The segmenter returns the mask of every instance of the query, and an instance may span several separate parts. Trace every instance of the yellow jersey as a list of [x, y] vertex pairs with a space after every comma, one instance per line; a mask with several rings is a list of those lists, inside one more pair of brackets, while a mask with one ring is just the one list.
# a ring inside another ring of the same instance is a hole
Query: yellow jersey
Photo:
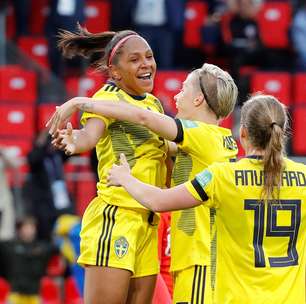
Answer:
[[[172, 187], [181, 184], [193, 178], [198, 173], [216, 161], [228, 161], [236, 159], [237, 151], [237, 146], [230, 130], [219, 126], [197, 121], [193, 121], [180, 119], [176, 119], [178, 134], [175, 140], [178, 144], [178, 151], [172, 175]], [[214, 210], [210, 210], [202, 205], [197, 207], [171, 213], [171, 271], [178, 271], [194, 265], [209, 265], [210, 257], [210, 246], [214, 246], [210, 236], [213, 232]]]
[[205, 201], [209, 196], [209, 199], [205, 205], [216, 208], [217, 242], [217, 257], [214, 295], [215, 303], [227, 304], [231, 303], [282, 304], [300, 304], [305, 303], [305, 277], [306, 255], [305, 249], [306, 243], [306, 184], [306, 166], [287, 159], [285, 160], [286, 166], [283, 174], [279, 201], [272, 201], [265, 203], [259, 201], [263, 184], [263, 165], [261, 160], [250, 157], [242, 159], [236, 163], [214, 164], [196, 176], [194, 180], [186, 183], [186, 187], [196, 199]]
[[[87, 119], [94, 118], [100, 118], [105, 124], [105, 130], [96, 146], [98, 165], [99, 182], [97, 184], [97, 193], [107, 204], [130, 208], [144, 208], [126, 192], [123, 187], [107, 187], [107, 178], [108, 172], [112, 165], [119, 162], [120, 153], [124, 153], [131, 168], [131, 172], [133, 176], [146, 183], [160, 187], [164, 187], [166, 176], [166, 168], [165, 161], [168, 148], [165, 140], [159, 137], [154, 133], [142, 126], [125, 121], [120, 121], [110, 118], [103, 117], [99, 115], [85, 112], [81, 118], [81, 123], [85, 124]], [[117, 87], [113, 84], [105, 84], [93, 97], [92, 102], [104, 102], [100, 100], [114, 101], [123, 100], [133, 105], [156, 112], [163, 113], [163, 109], [159, 100], [150, 94], [146, 94], [145, 97], [137, 96], [132, 96]]]

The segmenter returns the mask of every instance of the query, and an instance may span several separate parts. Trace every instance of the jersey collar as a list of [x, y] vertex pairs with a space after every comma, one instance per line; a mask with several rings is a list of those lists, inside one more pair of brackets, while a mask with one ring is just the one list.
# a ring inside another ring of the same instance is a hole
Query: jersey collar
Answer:
[[247, 155], [246, 158], [253, 159], [262, 160], [263, 158], [263, 156], [261, 155]]
[[[146, 94], [142, 95], [134, 95], [130, 94], [118, 87], [118, 89], [122, 90], [124, 92], [131, 97], [136, 100], [144, 100], [146, 98]], [[107, 84], [109, 84], [113, 86], [117, 87], [115, 83], [113, 81], [109, 80], [108, 79]]]

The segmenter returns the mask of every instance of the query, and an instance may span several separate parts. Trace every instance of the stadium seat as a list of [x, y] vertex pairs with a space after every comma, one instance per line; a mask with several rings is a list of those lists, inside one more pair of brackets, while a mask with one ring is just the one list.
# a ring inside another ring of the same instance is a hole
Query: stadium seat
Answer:
[[289, 47], [289, 29], [291, 22], [292, 9], [290, 1], [266, 1], [268, 2], [263, 2], [262, 6], [258, 14], [257, 19], [259, 27], [260, 36], [264, 45], [269, 48], [279, 48], [283, 49]]
[[207, 4], [201, 1], [187, 1], [185, 12], [185, 19], [184, 26], [183, 41], [185, 46], [191, 48], [199, 48], [201, 45], [201, 30], [205, 19], [207, 15], [208, 9]]
[[110, 3], [107, 1], [95, 0], [87, 0], [86, 2], [85, 11], [85, 15], [86, 19], [84, 25], [89, 31], [95, 33], [99, 32], [108, 31], [110, 28], [110, 8], [111, 10]]
[[62, 303], [61, 298], [61, 292], [59, 287], [55, 281], [52, 278], [48, 277], [44, 277], [41, 281], [40, 291], [41, 301], [42, 304], [60, 304]]
[[233, 115], [231, 115], [229, 116], [221, 121], [221, 122], [220, 126], [225, 128], [232, 129], [234, 125], [234, 120]]
[[90, 174], [87, 174], [88, 179], [84, 179], [83, 180], [84, 176], [83, 174], [82, 180], [77, 181], [76, 189], [76, 193], [75, 197], [76, 201], [76, 211], [78, 215], [82, 216], [87, 206], [90, 202], [96, 195], [96, 179], [95, 181], [93, 174], [92, 176], [90, 171]]
[[32, 142], [31, 140], [27, 138], [7, 136], [3, 137], [1, 135], [0, 140], [0, 146], [2, 146], [6, 147], [10, 149], [10, 153], [16, 158], [20, 157], [24, 157], [28, 154], [32, 147]]
[[11, 38], [13, 38], [15, 35], [16, 30], [15, 21], [15, 16], [14, 9], [11, 3], [9, 3], [6, 13], [5, 27], [6, 31], [6, 37]]
[[7, 298], [10, 290], [10, 286], [8, 282], [3, 278], [0, 277], [0, 304], [6, 304], [7, 302]]
[[160, 99], [163, 104], [165, 112], [169, 113], [174, 115], [177, 111], [175, 105], [174, 96], [181, 90], [183, 81], [187, 78], [188, 72], [186, 71], [158, 71], [156, 75], [153, 94]]
[[65, 294], [64, 301], [65, 304], [82, 304], [83, 302], [82, 298], [81, 297], [75, 281], [73, 277], [69, 277], [65, 280], [64, 285], [64, 290]]
[[66, 80], [66, 88], [70, 95], [73, 96], [81, 96], [92, 97], [94, 93], [102, 87], [105, 82], [105, 78], [102, 74], [96, 73], [88, 73], [83, 77], [71, 77]]
[[291, 74], [284, 72], [257, 72], [252, 75], [250, 88], [252, 93], [260, 91], [274, 96], [278, 98], [282, 102], [289, 107], [291, 103]]
[[220, 25], [221, 35], [223, 40], [226, 44], [230, 44], [232, 41], [232, 34], [230, 30], [230, 23], [233, 17], [233, 14], [229, 12], [225, 12], [221, 17], [221, 20]]
[[7, 169], [7, 175], [8, 179], [11, 186], [13, 185], [18, 186], [22, 185], [25, 179], [26, 175], [29, 171], [29, 167], [25, 159], [28, 154], [32, 148], [32, 141], [27, 139], [21, 138], [14, 138], [0, 137], [0, 146], [6, 147], [9, 152], [15, 159], [15, 164], [19, 164], [18, 171], [14, 169]]
[[47, 40], [43, 37], [31, 37], [25, 36], [18, 39], [18, 45], [21, 50], [29, 57], [34, 61], [39, 64], [43, 67], [47, 68], [49, 67], [48, 54], [48, 44]]
[[48, 15], [49, 11], [49, 0], [38, 0], [34, 1], [31, 1], [31, 11], [30, 26], [29, 24], [31, 34], [38, 35], [44, 35], [45, 33], [45, 27], [46, 19]]
[[294, 103], [297, 104], [306, 104], [306, 73], [298, 73], [294, 75], [293, 80], [293, 85], [294, 99]]
[[292, 149], [294, 154], [299, 155], [305, 156], [306, 154], [306, 142], [305, 137], [306, 115], [306, 107], [305, 105], [301, 105], [295, 107], [292, 114], [292, 129], [293, 133], [292, 142]]
[[50, 259], [47, 266], [46, 274], [51, 277], [62, 276], [64, 274], [66, 266], [65, 262], [62, 256], [58, 254], [54, 255], [50, 258]]
[[23, 183], [29, 171], [29, 167], [25, 159], [28, 154], [32, 148], [32, 140], [28, 138], [18, 137], [4, 136], [6, 137], [0, 137], [0, 146], [6, 147], [11, 155], [15, 158], [15, 164], [19, 163], [18, 172], [14, 169], [7, 169], [7, 175], [10, 186], [16, 186], [20, 187]]
[[0, 136], [7, 136], [24, 137], [33, 138], [34, 134], [34, 109], [33, 105], [8, 104], [0, 104], [1, 121], [0, 128]]
[[37, 97], [36, 79], [37, 79], [35, 72], [27, 70], [25, 70], [18, 66], [12, 65], [5, 66], [0, 66], [0, 84], [1, 82], [0, 91], [0, 101], [11, 101], [25, 103], [33, 103], [36, 101]]
[[[56, 103], [43, 103], [38, 105], [37, 110], [37, 117], [36, 124], [37, 122], [36, 128], [39, 132], [40, 131], [46, 128], [45, 126], [47, 122], [52, 116], [52, 115], [56, 109]], [[74, 128], [78, 128], [79, 126], [79, 114], [77, 111], [71, 118], [69, 121], [71, 122]]]
[[245, 156], [245, 152], [241, 144], [239, 139], [236, 139], [236, 141], [238, 148], [238, 155], [237, 155], [239, 158]]

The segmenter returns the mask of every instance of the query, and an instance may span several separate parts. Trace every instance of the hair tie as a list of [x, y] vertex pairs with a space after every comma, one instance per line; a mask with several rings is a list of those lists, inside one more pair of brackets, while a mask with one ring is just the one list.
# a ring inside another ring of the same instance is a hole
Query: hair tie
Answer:
[[108, 66], [112, 65], [111, 64], [111, 62], [116, 52], [119, 48], [119, 47], [123, 45], [123, 43], [125, 43], [129, 38], [137, 36], [138, 37], [140, 36], [137, 34], [130, 34], [126, 36], [119, 40], [113, 47], [109, 56], [108, 61]]
[[270, 125], [270, 126], [272, 129], [274, 125], [278, 125], [277, 124], [276, 122], [272, 122]]

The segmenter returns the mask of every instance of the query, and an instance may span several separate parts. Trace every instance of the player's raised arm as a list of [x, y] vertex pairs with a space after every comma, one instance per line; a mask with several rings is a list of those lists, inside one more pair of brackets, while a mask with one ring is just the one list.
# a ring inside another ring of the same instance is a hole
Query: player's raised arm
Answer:
[[123, 186], [129, 194], [137, 200], [141, 204], [147, 208], [155, 212], [169, 211], [190, 208], [201, 204], [202, 202], [195, 199], [188, 191], [184, 184], [168, 189], [164, 189], [144, 183], [131, 175], [130, 168], [124, 154], [120, 154], [120, 165], [113, 165], [109, 172], [108, 179], [108, 186]]
[[64, 151], [68, 155], [70, 155], [85, 152], [90, 150], [95, 146], [102, 135], [104, 131], [105, 126], [102, 120], [95, 118], [90, 118], [83, 129], [77, 130], [73, 130], [71, 123], [68, 123], [66, 129], [56, 130], [52, 136], [53, 137], [52, 144], [57, 148]]
[[62, 105], [57, 107], [53, 115], [46, 125], [50, 130], [50, 134], [54, 134], [73, 113], [79, 109], [83, 111], [97, 114], [103, 116], [139, 124], [145, 126], [155, 133], [168, 140], [173, 140], [176, 138], [178, 130], [176, 123], [174, 119], [166, 115], [158, 113], [135, 106], [121, 100], [117, 102], [109, 101], [103, 101], [99, 102], [99, 100], [94, 101], [90, 98], [82, 97], [76, 97], [66, 102]]

